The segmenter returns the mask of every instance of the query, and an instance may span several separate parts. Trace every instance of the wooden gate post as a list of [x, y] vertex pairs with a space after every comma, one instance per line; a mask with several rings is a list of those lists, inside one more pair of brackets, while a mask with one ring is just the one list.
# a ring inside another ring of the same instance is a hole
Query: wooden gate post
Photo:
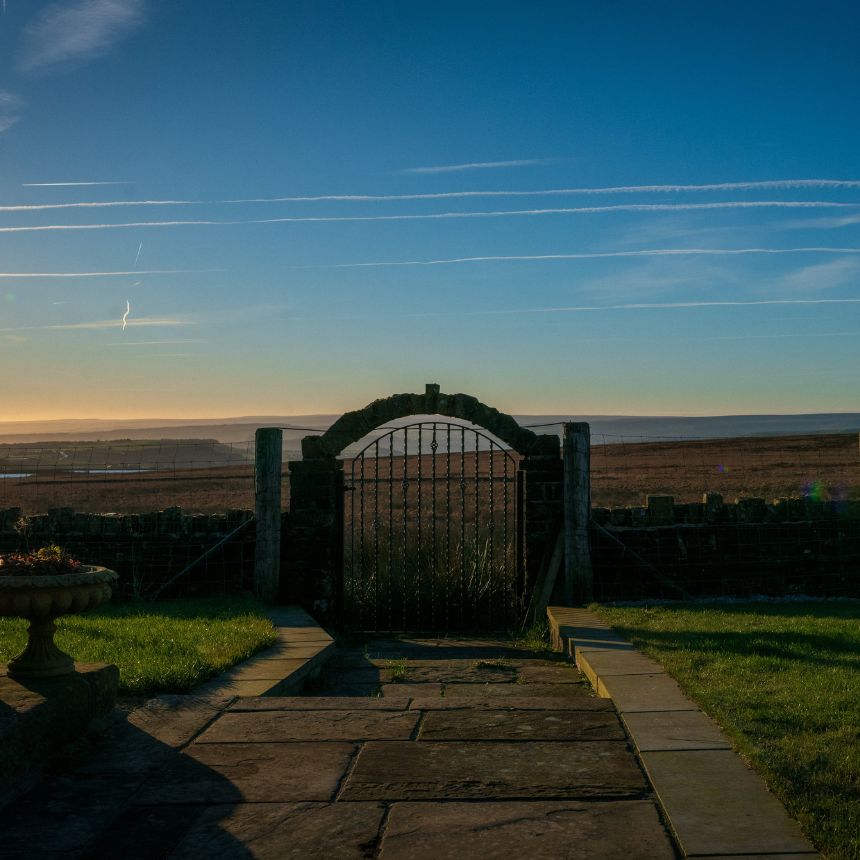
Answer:
[[280, 568], [282, 430], [278, 428], [257, 428], [255, 435], [255, 498], [256, 532], [254, 575], [254, 592], [259, 599], [271, 603], [277, 600], [279, 590]]
[[564, 463], [564, 537], [565, 565], [564, 592], [566, 604], [571, 606], [577, 603], [588, 603], [593, 597], [593, 574], [591, 564], [589, 542], [589, 526], [591, 511], [590, 478], [590, 428], [588, 422], [564, 423], [563, 455]]

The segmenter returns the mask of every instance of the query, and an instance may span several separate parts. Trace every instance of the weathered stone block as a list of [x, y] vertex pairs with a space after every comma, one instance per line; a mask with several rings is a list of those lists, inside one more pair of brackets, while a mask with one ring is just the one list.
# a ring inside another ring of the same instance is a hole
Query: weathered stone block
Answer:
[[703, 495], [704, 517], [705, 522], [718, 522], [724, 513], [723, 495], [716, 493], [707, 493]]
[[754, 497], [750, 498], [740, 498], [736, 500], [738, 521], [745, 523], [760, 523], [765, 521], [767, 512], [766, 502], [761, 498]]
[[648, 506], [646, 521], [649, 525], [656, 526], [670, 526], [675, 520], [675, 496], [653, 495], [649, 495], [644, 498]]

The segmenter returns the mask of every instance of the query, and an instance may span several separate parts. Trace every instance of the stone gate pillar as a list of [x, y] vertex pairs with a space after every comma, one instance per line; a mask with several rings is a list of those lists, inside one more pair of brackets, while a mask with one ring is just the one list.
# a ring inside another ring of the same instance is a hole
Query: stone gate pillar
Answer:
[[290, 462], [290, 502], [288, 552], [282, 563], [287, 567], [282, 578], [282, 599], [288, 602], [298, 602], [320, 618], [332, 611], [342, 562], [343, 463], [334, 457], [320, 456]]
[[542, 559], [549, 543], [555, 539], [555, 532], [562, 520], [563, 493], [563, 465], [559, 437], [554, 434], [541, 434], [519, 464], [525, 474], [523, 511], [524, 521], [524, 557], [527, 589], [530, 596], [540, 569]]

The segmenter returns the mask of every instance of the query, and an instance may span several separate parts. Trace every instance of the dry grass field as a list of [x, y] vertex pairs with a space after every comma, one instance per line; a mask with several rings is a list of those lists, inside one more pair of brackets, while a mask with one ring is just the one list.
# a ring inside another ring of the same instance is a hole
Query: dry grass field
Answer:
[[[860, 453], [856, 434], [815, 435], [684, 441], [634, 441], [592, 446], [592, 504], [607, 507], [643, 504], [647, 493], [672, 493], [678, 502], [698, 501], [704, 492], [720, 492], [729, 501], [738, 496], [756, 496], [768, 499], [808, 495], [820, 500], [860, 499]], [[30, 477], [18, 478], [10, 468], [0, 472], [0, 508], [19, 507], [27, 514], [41, 513], [56, 507], [70, 507], [78, 511], [136, 513], [177, 506], [190, 513], [218, 513], [231, 508], [252, 509], [254, 501], [252, 464], [202, 465], [198, 468], [176, 468], [161, 462], [151, 471], [128, 474], [95, 474], [76, 474], [53, 467], [34, 470]], [[461, 462], [460, 455], [451, 454], [455, 504], [459, 497], [456, 483], [464, 467], [469, 498], [474, 491], [475, 454], [467, 453]], [[398, 494], [404, 467], [413, 479], [418, 473], [418, 457], [392, 457], [394, 493]], [[388, 492], [389, 457], [382, 457], [379, 464], [380, 501], [385, 507]], [[429, 503], [430, 454], [421, 459], [423, 500]], [[479, 454], [478, 470], [482, 486], [487, 486], [491, 465], [489, 453]], [[503, 474], [505, 454], [496, 453], [491, 464], [496, 479]], [[365, 477], [375, 478], [375, 460], [365, 459]], [[437, 458], [437, 480], [445, 474], [444, 458]], [[283, 505], [289, 504], [289, 483], [285, 473]], [[346, 462], [346, 479], [349, 484], [351, 466]]]

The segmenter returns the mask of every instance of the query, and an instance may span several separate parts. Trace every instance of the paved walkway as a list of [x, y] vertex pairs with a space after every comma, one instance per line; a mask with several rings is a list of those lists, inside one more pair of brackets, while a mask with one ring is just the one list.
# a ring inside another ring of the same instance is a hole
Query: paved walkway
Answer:
[[286, 697], [164, 696], [114, 722], [93, 741], [80, 766], [49, 777], [0, 812], [1, 857], [180, 858], [410, 859], [576, 857], [663, 860], [677, 855], [611, 701], [595, 697], [577, 669], [564, 661], [514, 649], [496, 640], [381, 640], [336, 654], [310, 696]]

